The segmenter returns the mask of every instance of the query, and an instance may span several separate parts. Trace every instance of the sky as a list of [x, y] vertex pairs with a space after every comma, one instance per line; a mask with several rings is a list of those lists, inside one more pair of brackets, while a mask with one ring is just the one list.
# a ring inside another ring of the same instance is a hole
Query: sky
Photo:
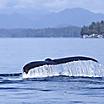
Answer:
[[26, 9], [26, 10], [30, 9], [39, 10], [54, 11], [54, 12], [63, 10], [69, 8], [84, 8], [89, 10], [93, 12], [100, 13], [104, 13], [104, 0], [0, 0], [0, 10], [11, 10]]

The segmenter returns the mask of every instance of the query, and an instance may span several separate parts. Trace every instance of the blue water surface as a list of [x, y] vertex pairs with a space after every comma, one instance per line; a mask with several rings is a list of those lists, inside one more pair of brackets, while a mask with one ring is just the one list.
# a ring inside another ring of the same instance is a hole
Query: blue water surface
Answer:
[[0, 41], [0, 104], [104, 104], [104, 78], [98, 77], [100, 78], [78, 77], [69, 77], [65, 76], [51, 77], [36, 79], [23, 79], [22, 76], [22, 67], [27, 63], [31, 61], [39, 60], [43, 60], [48, 57], [53, 58], [57, 58], [71, 56], [75, 56], [79, 55], [90, 56], [94, 58], [98, 59], [101, 64], [104, 64], [104, 40], [102, 39], [94, 39], [66, 38], [1, 38]]

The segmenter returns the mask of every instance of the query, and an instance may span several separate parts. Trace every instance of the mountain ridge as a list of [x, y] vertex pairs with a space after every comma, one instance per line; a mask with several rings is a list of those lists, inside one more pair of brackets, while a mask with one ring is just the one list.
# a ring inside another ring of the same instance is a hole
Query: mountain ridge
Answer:
[[17, 12], [19, 11], [15, 12], [8, 14], [10, 13], [0, 13], [0, 28], [40, 28], [55, 27], [59, 26], [62, 27], [63, 25], [66, 26], [70, 26], [70, 25], [74, 26], [78, 26], [80, 27], [84, 25], [87, 25], [94, 21], [99, 21], [104, 20], [104, 14], [99, 13], [95, 13], [90, 11], [86, 9], [78, 8], [73, 8], [71, 9], [65, 9], [61, 11], [57, 12], [47, 12], [47, 13], [43, 11], [45, 13], [41, 14], [43, 13], [38, 13], [35, 11], [30, 11], [30, 12], [28, 11], [27, 13], [22, 11], [21, 13]]

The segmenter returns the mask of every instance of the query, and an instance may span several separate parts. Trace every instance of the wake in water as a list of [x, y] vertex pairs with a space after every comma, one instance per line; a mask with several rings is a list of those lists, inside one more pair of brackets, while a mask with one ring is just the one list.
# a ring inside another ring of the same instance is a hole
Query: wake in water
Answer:
[[45, 65], [33, 68], [30, 70], [28, 70], [30, 71], [26, 74], [24, 71], [22, 75], [23, 77], [24, 78], [40, 78], [60, 76], [65, 76], [72, 77], [70, 76], [81, 77], [104, 77], [104, 66], [98, 63], [91, 60], [86, 60], [88, 61], [75, 61], [61, 64], [55, 65]]

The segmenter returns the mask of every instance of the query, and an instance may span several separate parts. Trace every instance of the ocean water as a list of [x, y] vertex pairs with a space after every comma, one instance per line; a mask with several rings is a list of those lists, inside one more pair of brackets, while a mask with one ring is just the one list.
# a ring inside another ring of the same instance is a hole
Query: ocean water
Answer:
[[[53, 58], [51, 59], [72, 56], [88, 56], [97, 59], [102, 66], [104, 62], [104, 40], [102, 39], [90, 39], [70, 38], [1, 38], [0, 41], [0, 104], [104, 104], [104, 80], [103, 76], [97, 77], [86, 76], [86, 77], [82, 76], [78, 77], [73, 75], [74, 76], [68, 76], [62, 75], [58, 76], [54, 76], [43, 78], [35, 78], [23, 79], [22, 74], [22, 69], [25, 64], [31, 61], [42, 60], [46, 59], [47, 58]], [[100, 72], [99, 71], [98, 67], [96, 70], [98, 70], [97, 72]], [[89, 69], [90, 71], [90, 65], [87, 70]], [[102, 71], [103, 71], [103, 67], [102, 67]], [[77, 63], [76, 68], [78, 65]]]

